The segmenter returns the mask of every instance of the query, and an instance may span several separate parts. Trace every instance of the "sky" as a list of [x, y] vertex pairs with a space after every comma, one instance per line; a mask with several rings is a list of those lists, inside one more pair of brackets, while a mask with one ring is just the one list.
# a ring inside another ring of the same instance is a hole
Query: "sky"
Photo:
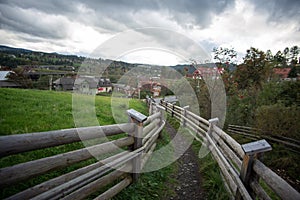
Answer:
[[[199, 62], [204, 62], [202, 57], [197, 58], [198, 49], [187, 45], [191, 40], [210, 56], [214, 47], [223, 47], [234, 48], [238, 53], [238, 61], [241, 61], [247, 49], [254, 47], [264, 51], [270, 49], [274, 55], [279, 50], [296, 45], [300, 46], [300, 0], [150, 0], [75, 0], [71, 1], [53, 0], [38, 1], [34, 0], [0, 0], [0, 44], [39, 51], [81, 55], [91, 57], [99, 46], [105, 46], [106, 48], [100, 48], [103, 58], [116, 59], [134, 63], [143, 63], [165, 65], [173, 65], [188, 62], [199, 59]], [[116, 50], [114, 54], [102, 53], [109, 47]], [[128, 48], [122, 52], [116, 49], [122, 49], [125, 42]], [[184, 51], [191, 54], [183, 54]], [[150, 28], [155, 28], [155, 32]]]

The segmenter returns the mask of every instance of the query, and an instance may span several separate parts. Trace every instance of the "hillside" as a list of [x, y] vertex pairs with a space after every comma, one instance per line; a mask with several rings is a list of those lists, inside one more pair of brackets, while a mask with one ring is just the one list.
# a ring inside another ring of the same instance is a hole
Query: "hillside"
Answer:
[[[45, 131], [76, 127], [75, 126], [72, 111], [72, 93], [33, 90], [13, 89], [6, 89], [0, 88], [0, 95], [1, 102], [0, 107], [0, 135], [16, 134], [30, 132]], [[95, 109], [97, 118], [101, 125], [113, 124], [115, 121], [112, 115], [111, 106], [111, 97], [95, 96]], [[147, 115], [146, 105], [138, 100], [130, 100], [129, 106]], [[94, 97], [90, 96], [83, 96], [88, 100]]]

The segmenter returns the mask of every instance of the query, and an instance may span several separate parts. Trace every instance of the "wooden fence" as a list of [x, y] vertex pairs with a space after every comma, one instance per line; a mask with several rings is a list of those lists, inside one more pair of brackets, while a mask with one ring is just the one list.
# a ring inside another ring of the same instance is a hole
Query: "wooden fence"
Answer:
[[251, 127], [235, 125], [229, 125], [227, 131], [229, 132], [228, 133], [241, 135], [248, 138], [256, 140], [259, 139], [265, 139], [271, 142], [272, 143], [276, 143], [284, 145], [288, 149], [297, 153], [300, 153], [300, 141], [295, 139], [282, 136], [269, 134], [265, 134], [264, 131]]
[[194, 132], [194, 137], [208, 147], [219, 166], [223, 176], [225, 185], [233, 198], [238, 199], [271, 199], [261, 185], [261, 182], [265, 182], [272, 191], [282, 199], [290, 200], [291, 199], [300, 199], [300, 194], [284, 180], [261, 162], [259, 158], [264, 152], [270, 150], [271, 146], [264, 140], [252, 143], [241, 145], [230, 136], [217, 126], [218, 120], [216, 119], [206, 120], [188, 110], [187, 107], [183, 108], [162, 100], [160, 104], [164, 107], [166, 112], [180, 121], [182, 125], [190, 129]]
[[33, 133], [4, 136], [0, 136], [0, 151], [1, 159], [8, 158], [13, 155], [36, 150], [83, 141], [95, 141], [105, 137], [113, 136], [119, 139], [110, 139], [105, 142], [92, 145], [84, 148], [18, 164], [6, 167], [0, 169], [0, 188], [8, 188], [13, 185], [56, 170], [65, 168], [74, 164], [93, 158], [93, 156], [100, 156], [104, 159], [90, 165], [83, 167], [46, 181], [11, 196], [6, 199], [83, 199], [96, 192], [100, 189], [108, 185], [111, 187], [94, 199], [108, 199], [112, 197], [137, 179], [140, 172], [149, 158], [156, 145], [156, 141], [165, 123], [162, 112], [159, 108], [155, 106], [151, 108], [151, 115], [147, 117], [140, 113], [132, 109], [127, 111], [130, 119], [129, 123], [101, 126]]

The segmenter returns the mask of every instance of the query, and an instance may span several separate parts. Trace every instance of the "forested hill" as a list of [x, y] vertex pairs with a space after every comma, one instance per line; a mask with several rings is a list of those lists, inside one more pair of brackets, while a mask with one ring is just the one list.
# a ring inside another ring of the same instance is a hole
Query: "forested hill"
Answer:
[[74, 55], [64, 55], [56, 53], [49, 53], [34, 51], [26, 49], [18, 48], [14, 48], [6, 46], [1, 45], [0, 48], [0, 65], [3, 66], [11, 68], [15, 68], [20, 65], [68, 65], [73, 66], [77, 64], [80, 64], [85, 58], [85, 57]]

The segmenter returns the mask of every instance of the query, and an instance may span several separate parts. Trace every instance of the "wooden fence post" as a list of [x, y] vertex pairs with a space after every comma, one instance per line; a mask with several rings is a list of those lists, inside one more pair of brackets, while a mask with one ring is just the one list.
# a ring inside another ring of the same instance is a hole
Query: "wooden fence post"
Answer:
[[190, 108], [189, 107], [189, 105], [185, 106], [183, 108], [182, 114], [184, 118], [183, 117], [182, 120], [182, 126], [185, 127], [186, 125], [186, 121], [187, 120], [183, 119], [187, 117], [187, 114], [186, 109]]
[[[163, 125], [164, 118], [164, 114], [163, 111], [165, 110], [164, 107], [157, 104], [156, 105], [157, 111], [160, 112], [160, 117], [159, 115], [160, 122], [159, 123], [159, 127]], [[162, 132], [159, 133], [159, 138], [161, 138], [161, 134]]]
[[[127, 112], [130, 118], [130, 122], [133, 123], [135, 123], [135, 129], [133, 135], [134, 139], [134, 143], [132, 149], [133, 150], [135, 150], [141, 148], [143, 145], [142, 141], [143, 131], [143, 123], [147, 118], [148, 117], [144, 115], [133, 109], [129, 109], [131, 110], [127, 110]], [[141, 153], [140, 155], [136, 156], [133, 160], [132, 175], [133, 181], [137, 181], [141, 171], [142, 155]]]
[[149, 115], [152, 115], [153, 113], [153, 105], [152, 101], [150, 101], [149, 106]]
[[168, 112], [168, 102], [164, 101], [165, 103], [165, 110], [167, 114]]
[[208, 133], [209, 135], [212, 134], [213, 128], [214, 125], [218, 125], [216, 124], [220, 121], [219, 120], [218, 118], [213, 118], [208, 120], [209, 124]]
[[[242, 181], [244, 185], [253, 199], [255, 199], [255, 195], [250, 186], [250, 182], [254, 179], [257, 179], [258, 182], [258, 177], [253, 170], [253, 163], [254, 159], [258, 159], [263, 153], [264, 152], [272, 150], [272, 148], [269, 143], [265, 140], [260, 140], [242, 145], [242, 148], [245, 154], [243, 158], [242, 166], [241, 167], [240, 178]], [[242, 197], [238, 189], [236, 193], [235, 199], [239, 200], [243, 198]]]
[[171, 115], [173, 119], [174, 116], [174, 111], [175, 105], [173, 103], [172, 108], [172, 114]]
[[[218, 118], [213, 118], [208, 120], [209, 124], [208, 130], [207, 133], [210, 137], [212, 137], [213, 127], [213, 126], [218, 125], [216, 124], [220, 121], [219, 120]], [[207, 143], [207, 148], [210, 149], [209, 147], [210, 143]]]

